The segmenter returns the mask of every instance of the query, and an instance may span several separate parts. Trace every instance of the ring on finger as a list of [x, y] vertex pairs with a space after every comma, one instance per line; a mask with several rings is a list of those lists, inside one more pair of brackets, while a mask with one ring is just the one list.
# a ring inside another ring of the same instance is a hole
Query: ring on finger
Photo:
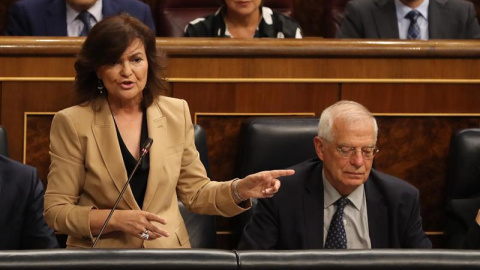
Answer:
[[148, 240], [149, 238], [149, 233], [147, 229], [145, 229], [145, 231], [140, 234], [139, 233], [140, 238], [144, 240]]

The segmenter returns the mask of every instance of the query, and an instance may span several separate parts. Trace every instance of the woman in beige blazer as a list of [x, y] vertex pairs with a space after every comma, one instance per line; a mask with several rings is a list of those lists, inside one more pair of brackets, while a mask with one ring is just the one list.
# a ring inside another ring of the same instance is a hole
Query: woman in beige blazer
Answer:
[[232, 216], [250, 208], [250, 198], [272, 197], [281, 185], [276, 177], [293, 174], [293, 170], [281, 170], [256, 173], [245, 178], [222, 182], [209, 181], [194, 144], [193, 128], [187, 103], [183, 100], [166, 97], [160, 94], [166, 89], [162, 67], [158, 59], [154, 33], [139, 21], [127, 14], [101, 20], [90, 32], [75, 63], [76, 74], [75, 89], [81, 104], [58, 112], [53, 119], [50, 137], [50, 150], [51, 162], [46, 193], [44, 214], [48, 224], [60, 233], [68, 234], [67, 248], [90, 248], [101, 228], [141, 154], [141, 144], [148, 137], [153, 139], [153, 145], [132, 179], [96, 246], [102, 248], [190, 248], [188, 233], [178, 208], [178, 197], [190, 211], [206, 214]]

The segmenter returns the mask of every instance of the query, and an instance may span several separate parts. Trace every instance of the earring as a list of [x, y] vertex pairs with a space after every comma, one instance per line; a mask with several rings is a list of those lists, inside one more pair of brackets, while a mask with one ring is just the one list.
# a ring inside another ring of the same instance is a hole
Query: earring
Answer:
[[98, 79], [98, 83], [97, 88], [99, 91], [100, 95], [104, 94], [103, 93], [104, 86], [102, 80], [100, 79]]

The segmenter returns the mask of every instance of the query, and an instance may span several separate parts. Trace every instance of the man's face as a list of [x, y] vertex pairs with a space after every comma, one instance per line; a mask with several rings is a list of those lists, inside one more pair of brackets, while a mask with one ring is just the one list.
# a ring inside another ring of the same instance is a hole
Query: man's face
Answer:
[[[324, 170], [325, 176], [333, 187], [342, 195], [348, 195], [367, 180], [370, 173], [373, 162], [373, 158], [365, 158], [362, 154], [362, 149], [370, 149], [375, 146], [375, 133], [373, 124], [371, 120], [367, 118], [353, 122], [347, 123], [342, 120], [335, 120], [332, 128], [334, 136], [333, 142], [326, 141], [324, 138], [315, 137], [315, 146], [318, 157], [324, 162]], [[356, 151], [349, 154], [343, 154], [336, 148], [341, 147], [345, 149], [355, 148]]]
[[79, 12], [87, 10], [94, 5], [97, 1], [98, 0], [65, 0], [69, 5], [77, 11]]

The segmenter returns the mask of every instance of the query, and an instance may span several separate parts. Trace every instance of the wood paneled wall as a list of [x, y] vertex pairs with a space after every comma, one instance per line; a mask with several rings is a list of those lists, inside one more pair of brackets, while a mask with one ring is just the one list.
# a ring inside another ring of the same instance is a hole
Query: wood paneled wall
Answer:
[[[167, 75], [171, 87], [169, 95], [187, 100], [194, 120], [206, 127], [212, 176], [216, 180], [225, 180], [234, 177], [240, 121], [248, 117], [308, 113], [319, 116], [323, 109], [341, 99], [356, 100], [376, 114], [380, 128], [378, 145], [381, 151], [376, 160], [377, 169], [405, 179], [420, 190], [425, 230], [429, 232], [437, 247], [442, 247], [441, 236], [444, 220], [444, 197], [447, 178], [449, 141], [452, 133], [463, 128], [480, 127], [480, 43], [475, 41], [378, 41], [370, 40], [356, 41], [315, 39], [293, 40], [159, 39], [157, 45], [168, 54]], [[0, 37], [0, 123], [8, 130], [10, 157], [38, 167], [44, 181], [48, 170], [48, 135], [51, 113], [74, 104], [71, 91], [74, 78], [73, 64], [83, 38], [69, 38], [47, 39]], [[229, 231], [229, 223], [219, 222], [219, 231]], [[232, 248], [228, 243], [220, 247]]]

